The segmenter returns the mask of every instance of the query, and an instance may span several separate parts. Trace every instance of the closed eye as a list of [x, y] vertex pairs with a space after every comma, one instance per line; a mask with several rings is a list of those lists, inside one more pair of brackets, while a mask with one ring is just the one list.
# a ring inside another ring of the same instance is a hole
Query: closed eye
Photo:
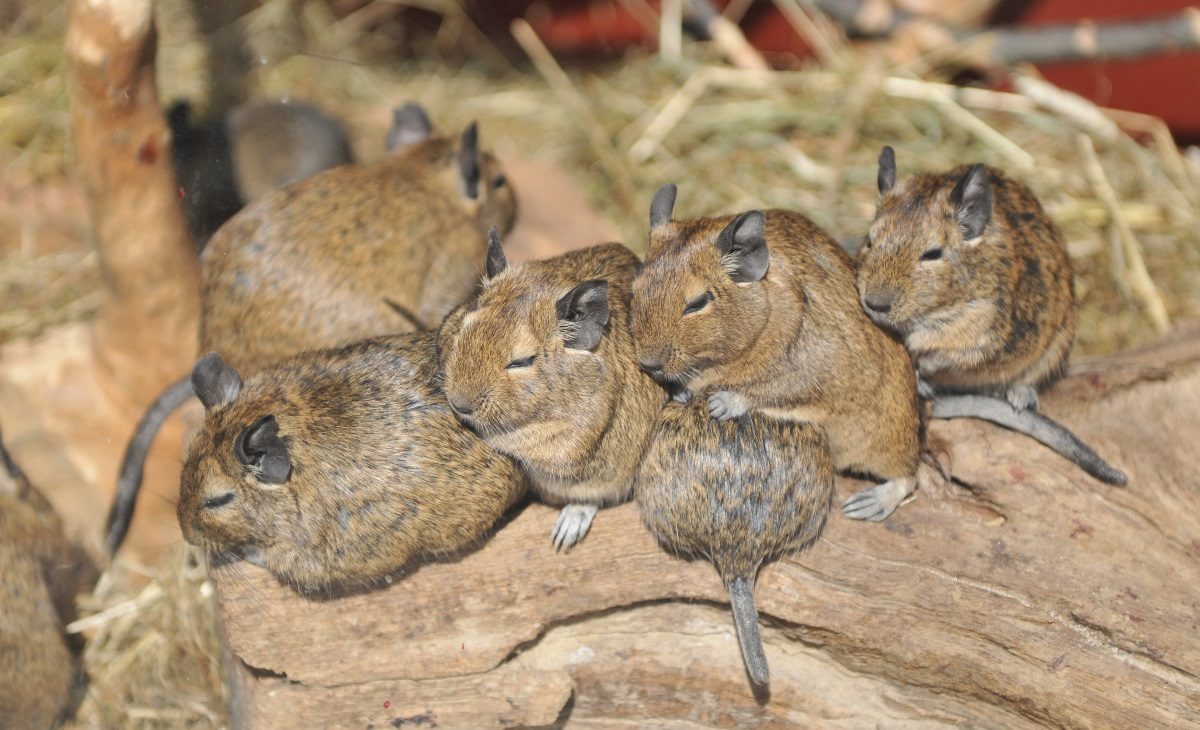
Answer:
[[506, 365], [506, 369], [516, 369], [530, 367], [536, 358], [536, 355], [532, 355], [527, 357], [514, 360]]
[[203, 507], [209, 509], [215, 509], [228, 504], [234, 500], [235, 496], [234, 492], [231, 491], [215, 497], [210, 497], [203, 500]]
[[714, 298], [712, 292], [707, 292], [689, 301], [686, 305], [684, 311], [684, 315], [698, 312], [705, 308]]
[[926, 250], [920, 257], [922, 261], [934, 261], [942, 258], [943, 254], [943, 250], [940, 246]]

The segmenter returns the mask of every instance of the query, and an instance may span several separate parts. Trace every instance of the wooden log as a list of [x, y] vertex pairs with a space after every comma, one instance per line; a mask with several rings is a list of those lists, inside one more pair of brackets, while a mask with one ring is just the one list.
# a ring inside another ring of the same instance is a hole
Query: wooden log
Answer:
[[[239, 679], [235, 714], [245, 727], [495, 727], [508, 725], [761, 727], [784, 723], [802, 726], [1180, 727], [1200, 722], [1200, 495], [1191, 454], [1200, 429], [1200, 327], [1192, 327], [1150, 347], [1079, 365], [1072, 376], [1044, 397], [1042, 408], [1131, 475], [1128, 488], [1108, 488], [1029, 439], [974, 421], [934, 422], [929, 442], [954, 480], [923, 491], [881, 526], [835, 517], [812, 551], [765, 568], [756, 591], [773, 681], [771, 698], [757, 702], [743, 672], [724, 589], [708, 563], [675, 558], [662, 551], [639, 523], [635, 504], [600, 512], [586, 541], [568, 554], [556, 554], [548, 543], [555, 510], [530, 504], [479, 549], [456, 560], [423, 565], [378, 591], [333, 597], [302, 597], [257, 568], [241, 563], [212, 568], [224, 634]], [[842, 479], [843, 498], [860, 486]]]
[[171, 162], [169, 132], [158, 103], [154, 61], [157, 39], [149, 0], [73, 0], [69, 3], [66, 45], [76, 171], [87, 202], [104, 281], [105, 301], [94, 325], [93, 342], [97, 362], [114, 399], [140, 409], [189, 367], [195, 356], [199, 305], [199, 262], [185, 228]]

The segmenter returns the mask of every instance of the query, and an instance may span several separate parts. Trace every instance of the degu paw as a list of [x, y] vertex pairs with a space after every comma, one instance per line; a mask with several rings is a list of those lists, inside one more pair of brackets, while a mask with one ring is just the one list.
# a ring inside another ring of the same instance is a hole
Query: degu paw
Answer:
[[598, 510], [598, 505], [580, 504], [571, 504], [561, 510], [555, 525], [551, 533], [552, 542], [557, 550], [568, 550], [582, 539], [587, 533]]
[[915, 479], [911, 478], [894, 479], [860, 491], [845, 501], [842, 506], [845, 515], [853, 519], [878, 522], [886, 519], [900, 506], [915, 489]]
[[1033, 386], [1027, 385], [1022, 385], [1009, 388], [1006, 393], [1006, 398], [1013, 408], [1019, 411], [1026, 410], [1036, 410], [1038, 405], [1038, 395], [1037, 391]]
[[742, 416], [750, 410], [749, 403], [743, 396], [731, 391], [719, 391], [709, 396], [708, 401], [708, 409], [711, 416], [718, 420], [730, 420]]
[[687, 404], [691, 402], [693, 394], [684, 384], [680, 383], [670, 382], [667, 386], [667, 390], [671, 400], [678, 403]]

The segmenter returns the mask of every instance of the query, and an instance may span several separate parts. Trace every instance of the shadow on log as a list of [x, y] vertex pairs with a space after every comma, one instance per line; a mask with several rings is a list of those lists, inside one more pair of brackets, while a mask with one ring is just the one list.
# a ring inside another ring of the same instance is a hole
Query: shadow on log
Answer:
[[[881, 525], [857, 523], [837, 515], [811, 552], [764, 569], [756, 589], [773, 680], [770, 701], [756, 703], [743, 671], [722, 585], [709, 564], [671, 558], [642, 529], [634, 504], [600, 512], [586, 541], [569, 554], [554, 554], [548, 538], [556, 511], [531, 504], [480, 549], [456, 562], [430, 564], [376, 592], [324, 600], [303, 598], [244, 562], [213, 569], [224, 632], [236, 669], [236, 715], [248, 727], [495, 726], [686, 723], [747, 728], [781, 722], [803, 726], [1181, 726], [1200, 721], [1200, 496], [1192, 458], [1200, 406], [1200, 328], [1191, 328], [1151, 347], [1083, 364], [1044, 399], [1042, 408], [1131, 475], [1126, 489], [1103, 486], [1049, 449], [989, 424], [965, 420], [933, 422], [930, 441], [954, 477], [945, 494], [924, 493]], [[951, 504], [981, 500], [1004, 517], [986, 525]], [[843, 497], [858, 487], [841, 479]]]

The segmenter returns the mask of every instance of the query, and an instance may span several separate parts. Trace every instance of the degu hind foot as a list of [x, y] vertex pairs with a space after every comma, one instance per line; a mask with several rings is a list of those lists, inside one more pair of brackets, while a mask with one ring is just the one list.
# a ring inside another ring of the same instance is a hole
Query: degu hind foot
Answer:
[[842, 506], [844, 514], [853, 519], [878, 522], [886, 519], [914, 492], [917, 482], [916, 477], [905, 477], [891, 480], [857, 492], [844, 502]]
[[584, 538], [598, 510], [598, 506], [593, 504], [569, 504], [561, 510], [555, 525], [551, 533], [552, 542], [557, 550], [568, 550]]
[[1007, 400], [1013, 407], [1016, 411], [1029, 410], [1037, 410], [1038, 404], [1038, 392], [1032, 385], [1017, 385], [1008, 389], [1005, 395]]

